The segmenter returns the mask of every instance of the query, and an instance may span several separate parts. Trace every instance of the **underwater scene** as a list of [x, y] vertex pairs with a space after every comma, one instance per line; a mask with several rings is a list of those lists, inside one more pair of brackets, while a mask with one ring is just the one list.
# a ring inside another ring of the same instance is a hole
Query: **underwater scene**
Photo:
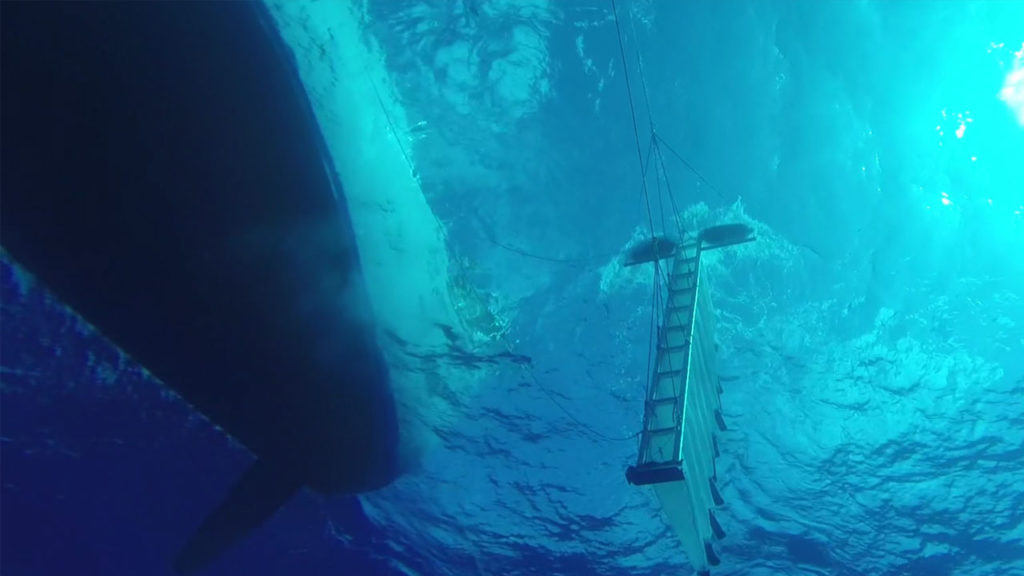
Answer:
[[92, 575], [727, 576], [1024, 576], [1024, 2], [991, 0], [206, 0], [154, 2], [0, 2], [0, 573], [6, 576]]

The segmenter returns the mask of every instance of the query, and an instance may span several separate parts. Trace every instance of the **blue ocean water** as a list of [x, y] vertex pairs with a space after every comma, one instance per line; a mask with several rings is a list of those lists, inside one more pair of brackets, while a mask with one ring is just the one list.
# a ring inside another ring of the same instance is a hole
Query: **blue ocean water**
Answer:
[[[509, 323], [503, 341], [532, 364], [500, 363], [485, 369], [473, 391], [433, 388], [436, 433], [441, 439], [418, 469], [379, 494], [324, 499], [304, 492], [209, 571], [219, 574], [689, 574], [689, 566], [649, 490], [627, 485], [622, 471], [635, 460], [647, 367], [651, 274], [623, 270], [616, 259], [625, 245], [648, 228], [647, 199], [658, 222], [672, 198], [691, 229], [736, 219], [752, 225], [760, 239], [709, 260], [728, 431], [719, 437], [718, 483], [726, 502], [716, 513], [729, 536], [715, 545], [722, 562], [713, 574], [1024, 575], [1024, 153], [1024, 4], [1012, 2], [899, 1], [815, 2], [618, 2], [622, 49], [609, 1], [470, 1], [353, 3], [364, 34], [378, 44], [397, 99], [380, 104], [408, 121], [395, 129], [465, 276]], [[165, 574], [178, 547], [248, 465], [250, 456], [91, 331], [4, 258], [0, 331], [2, 467], [2, 571], [6, 574]], [[270, 2], [267, 7], [293, 46], [298, 69], [329, 74], [331, 57], [312, 58], [301, 39], [314, 40], [332, 11], [317, 3]], [[635, 140], [646, 157], [652, 126], [664, 141], [666, 179], [650, 178], [645, 197]], [[311, 88], [312, 104], [328, 111], [331, 98]]]

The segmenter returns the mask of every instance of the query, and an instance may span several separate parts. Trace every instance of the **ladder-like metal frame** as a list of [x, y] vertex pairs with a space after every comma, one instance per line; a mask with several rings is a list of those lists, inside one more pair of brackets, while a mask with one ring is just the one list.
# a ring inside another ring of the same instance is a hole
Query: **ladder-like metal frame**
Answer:
[[[696, 241], [675, 246], [667, 283], [667, 296], [658, 331], [654, 365], [649, 378], [637, 464], [626, 469], [627, 480], [633, 485], [652, 485], [665, 513], [667, 522], [677, 534], [688, 557], [700, 575], [709, 574], [709, 567], [720, 563], [710, 542], [725, 535], [713, 512], [713, 508], [724, 503], [716, 487], [717, 475], [714, 459], [719, 455], [715, 432], [726, 429], [721, 412], [721, 388], [717, 370], [717, 346], [714, 339], [714, 314], [706, 281], [702, 273], [701, 258], [704, 251], [755, 241], [753, 230], [745, 224], [726, 224], [701, 230]], [[654, 259], [670, 256], [654, 252]]]
[[702, 247], [700, 241], [680, 246], [673, 259], [667, 282], [667, 296], [658, 334], [655, 361], [649, 381], [637, 464], [628, 468], [626, 473], [629, 483], [637, 485], [653, 485], [671, 526], [678, 535], [695, 568], [702, 573], [719, 562], [709, 542], [724, 535], [711, 510], [722, 501], [715, 485], [716, 473], [714, 460], [717, 453], [714, 429], [723, 429], [714, 335], [714, 317], [706, 282], [701, 272]]
[[665, 307], [658, 333], [655, 361], [647, 392], [643, 427], [637, 464], [627, 469], [627, 478], [632, 484], [641, 485], [684, 480], [687, 453], [697, 460], [692, 467], [706, 468], [698, 455], [714, 454], [713, 441], [709, 432], [714, 425], [721, 424], [719, 391], [715, 353], [713, 314], [705, 281], [701, 273], [700, 261], [702, 252], [700, 242], [682, 246], [677, 251], [668, 277]]

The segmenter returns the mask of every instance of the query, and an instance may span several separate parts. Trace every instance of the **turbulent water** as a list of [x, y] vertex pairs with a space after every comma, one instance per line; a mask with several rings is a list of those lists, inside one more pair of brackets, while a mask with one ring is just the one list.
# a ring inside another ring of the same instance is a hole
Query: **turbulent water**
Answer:
[[[729, 536], [719, 545], [722, 574], [1024, 574], [1024, 404], [1024, 171], [1024, 126], [1019, 122], [1024, 8], [1011, 3], [839, 2], [618, 3], [641, 147], [646, 154], [651, 123], [674, 153], [662, 149], [674, 198], [692, 227], [738, 219], [757, 229], [759, 241], [716, 254], [709, 267], [718, 323], [724, 411], [731, 430], [720, 439], [719, 482], [727, 503], [716, 512]], [[429, 550], [439, 564], [455, 556], [482, 573], [687, 573], [686, 563], [647, 491], [626, 486], [621, 470], [635, 456], [634, 442], [608, 440], [635, 432], [641, 412], [650, 301], [650, 272], [623, 273], [613, 255], [647, 224], [621, 57], [610, 5], [604, 2], [466, 2], [457, 8], [438, 3], [371, 4], [369, 28], [382, 45], [409, 117], [419, 125], [409, 133], [427, 194], [446, 224], [455, 247], [473, 260], [483, 281], [511, 303], [517, 349], [535, 358], [534, 380], [505, 373], [466, 408], [467, 420], [422, 475], [398, 486], [375, 519], [404, 533], [401, 546]], [[649, 190], [657, 214], [667, 193]], [[395, 519], [406, 506], [417, 513]]]
[[[434, 438], [418, 469], [378, 493], [328, 503], [303, 496], [211, 573], [347, 574], [356, 561], [367, 574], [689, 574], [691, 569], [650, 490], [627, 485], [623, 470], [635, 460], [647, 372], [652, 283], [650, 269], [621, 267], [624, 246], [677, 215], [690, 231], [728, 221], [752, 226], [759, 240], [710, 255], [706, 264], [717, 320], [723, 413], [730, 429], [719, 437], [718, 484], [726, 503], [715, 511], [728, 536], [714, 545], [722, 561], [713, 574], [1024, 575], [1024, 77], [1024, 3], [936, 1], [617, 2], [618, 31], [610, 2], [599, 0], [368, 1], [348, 4], [268, 2], [302, 69], [340, 83], [378, 82], [381, 132], [394, 140], [443, 231], [457, 287], [454, 298], [477, 308], [474, 327], [496, 347], [433, 351], [421, 377], [417, 420]], [[246, 455], [179, 404], [4, 263], [4, 405], [4, 466], [33, 470], [4, 485], [4, 497], [22, 517], [52, 518], [66, 547], [106, 573], [160, 573], [186, 522], [163, 498], [172, 493], [195, 494], [187, 509], [208, 509], [244, 466]], [[379, 57], [373, 74], [335, 76], [328, 37], [343, 14], [356, 14], [362, 44]], [[48, 532], [25, 529], [20, 544], [36, 551], [59, 549]], [[664, 142], [649, 171], [646, 193], [640, 179], [653, 128]], [[346, 114], [326, 93], [310, 91], [321, 118]], [[454, 386], [443, 375], [458, 367], [474, 384]], [[152, 510], [141, 530], [138, 510]]]

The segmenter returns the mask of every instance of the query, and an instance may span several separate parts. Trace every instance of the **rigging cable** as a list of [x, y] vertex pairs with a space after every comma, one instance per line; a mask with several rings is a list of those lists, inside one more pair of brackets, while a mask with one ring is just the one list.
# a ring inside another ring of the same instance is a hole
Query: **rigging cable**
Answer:
[[[650, 192], [647, 182], [648, 168], [652, 155], [656, 162], [656, 179], [662, 230], [668, 231], [668, 226], [665, 220], [665, 210], [663, 193], [661, 183], [664, 178], [665, 191], [668, 195], [674, 221], [680, 239], [684, 244], [689, 234], [682, 224], [680, 208], [676, 202], [660, 145], [662, 144], [703, 184], [724, 201], [724, 195], [657, 133], [652, 110], [643, 62], [636, 39], [637, 35], [632, 12], [629, 12], [631, 29], [634, 40], [633, 46], [638, 68], [651, 131], [648, 155], [646, 163], [640, 151], [639, 134], [633, 95], [630, 83], [620, 22], [615, 0], [611, 0], [633, 124], [634, 134], [642, 178], [642, 189], [647, 209], [651, 237], [654, 238], [654, 229], [649, 196]], [[657, 313], [663, 306], [663, 284], [667, 286], [669, 282], [668, 271], [659, 266], [659, 260], [655, 259], [651, 317], [649, 340], [647, 374], [652, 375], [652, 363], [657, 363], [657, 348], [656, 333], [664, 319]], [[652, 383], [648, 380], [648, 391]], [[675, 389], [676, 396], [681, 391]]]
[[[654, 225], [647, 182], [647, 170], [640, 146], [639, 132], [633, 96], [619, 17], [615, 0], [611, 0], [613, 13], [624, 76], [634, 132], [634, 137], [642, 179], [642, 191], [647, 212], [650, 234], [654, 238]], [[661, 270], [660, 261], [656, 258], [653, 262], [653, 285], [652, 304], [649, 328], [649, 340], [647, 364], [647, 373], [651, 375], [654, 362], [653, 354], [656, 350], [656, 344], [652, 346], [656, 341], [656, 334], [658, 322], [657, 313], [661, 299]], [[650, 109], [647, 110], [652, 133], [651, 148], [656, 146], [654, 127]], [[645, 98], [647, 99], [646, 80], [642, 79]]]
[[655, 134], [656, 139], [660, 145], [664, 145], [669, 151], [675, 157], [692, 173], [697, 177], [699, 181], [715, 193], [721, 200], [726, 201], [725, 196], [715, 187], [703, 177], [701, 173], [697, 170], [677, 152], [660, 135]]
[[[642, 191], [644, 196], [648, 217], [651, 235], [653, 236], [654, 232], [654, 225], [644, 167], [644, 161], [639, 136], [639, 131], [631, 86], [619, 19], [615, 0], [611, 0], [614, 18], [627, 91], [635, 139], [635, 144], [642, 175]], [[657, 268], [657, 259], [654, 266]]]

